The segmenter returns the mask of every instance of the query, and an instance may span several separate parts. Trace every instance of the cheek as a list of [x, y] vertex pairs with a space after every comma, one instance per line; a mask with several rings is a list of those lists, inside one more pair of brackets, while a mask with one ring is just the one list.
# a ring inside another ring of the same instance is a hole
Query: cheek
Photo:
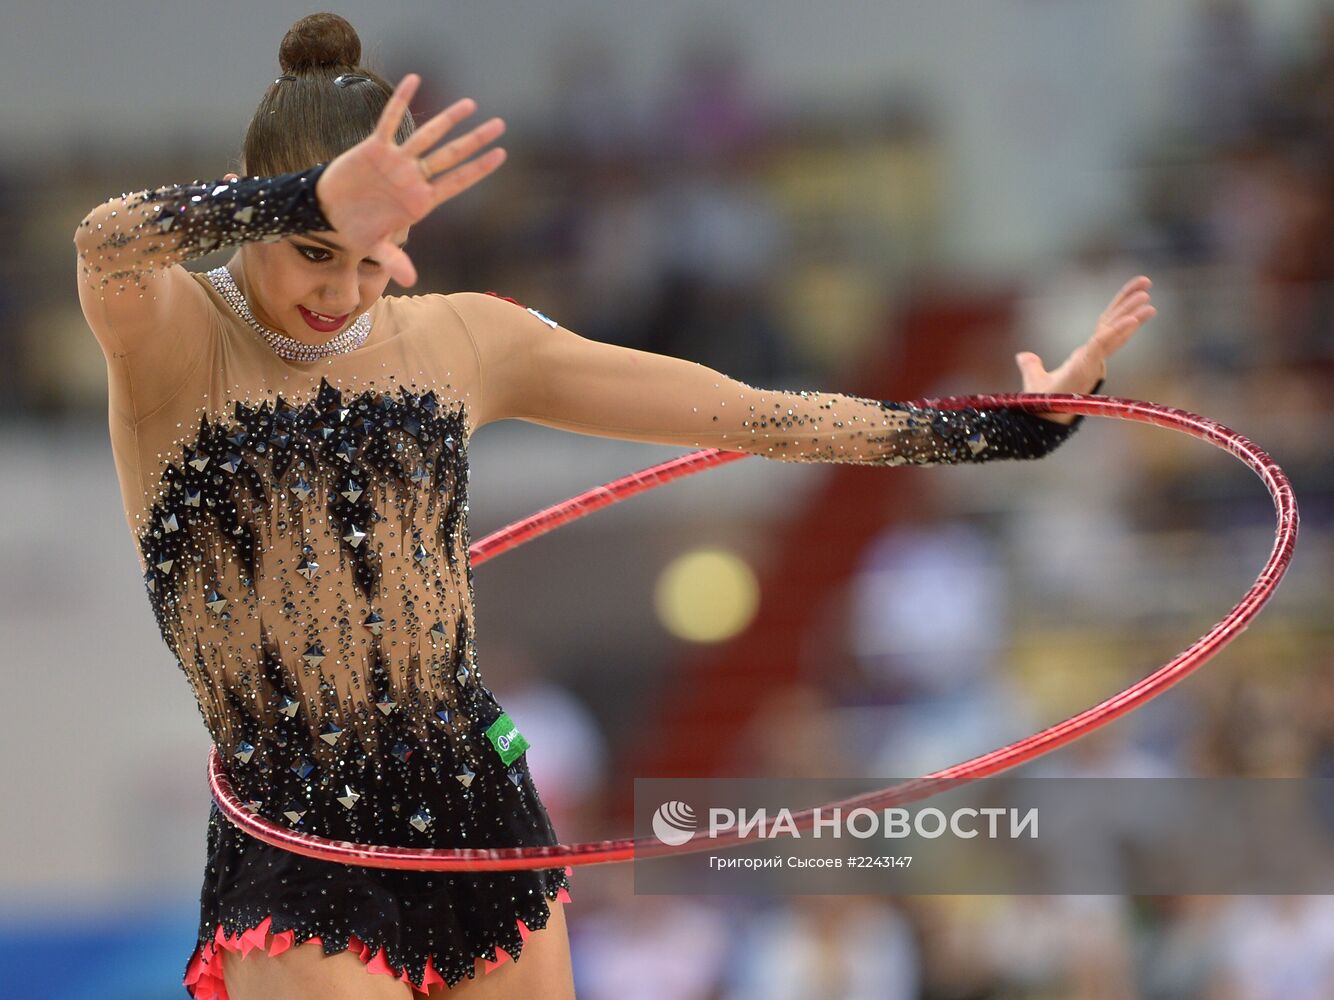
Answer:
[[275, 272], [276, 290], [287, 305], [304, 304], [319, 294], [319, 280], [317, 275], [312, 275], [309, 269], [296, 265], [278, 268]]
[[304, 268], [290, 260], [280, 252], [283, 248], [278, 246], [270, 247], [255, 247], [266, 252], [256, 255], [257, 271], [261, 278], [264, 293], [274, 306], [280, 308], [300, 302], [309, 292], [310, 280]]

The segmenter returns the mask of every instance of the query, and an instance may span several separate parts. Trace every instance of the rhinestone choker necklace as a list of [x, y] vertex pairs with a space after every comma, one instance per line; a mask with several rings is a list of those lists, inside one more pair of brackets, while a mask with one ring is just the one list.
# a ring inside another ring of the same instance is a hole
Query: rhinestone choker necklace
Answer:
[[274, 352], [285, 359], [295, 361], [312, 361], [339, 354], [349, 353], [362, 345], [369, 335], [371, 324], [369, 313], [364, 313], [348, 328], [323, 344], [308, 344], [268, 329], [255, 319], [245, 299], [225, 266], [221, 266], [205, 274], [209, 281], [240, 317], [258, 333]]

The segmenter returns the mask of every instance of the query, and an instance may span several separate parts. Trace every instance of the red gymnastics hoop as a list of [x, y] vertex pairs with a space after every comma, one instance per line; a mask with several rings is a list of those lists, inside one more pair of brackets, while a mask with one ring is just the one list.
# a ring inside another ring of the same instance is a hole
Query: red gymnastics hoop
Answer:
[[[1244, 631], [1275, 591], [1293, 556], [1299, 518], [1294, 495], [1286, 475], [1264, 451], [1236, 432], [1212, 420], [1188, 412], [1134, 400], [1067, 394], [1003, 394], [916, 400], [915, 404], [943, 409], [1006, 408], [1111, 417], [1173, 429], [1208, 442], [1238, 458], [1261, 477], [1274, 501], [1277, 521], [1274, 547], [1254, 584], [1222, 620], [1164, 666], [1093, 707], [1019, 741], [929, 775], [826, 805], [819, 809], [881, 808], [913, 801], [1013, 768], [1081, 737], [1134, 710], [1193, 672]], [[209, 787], [223, 815], [238, 828], [267, 844], [317, 859], [375, 868], [441, 871], [490, 871], [536, 869], [603, 863], [724, 848], [754, 837], [698, 835], [680, 846], [668, 846], [654, 838], [628, 838], [568, 845], [487, 849], [419, 849], [341, 842], [283, 828], [251, 812], [235, 797], [214, 745], [208, 763]], [[474, 565], [617, 501], [699, 471], [750, 455], [709, 449], [694, 452], [629, 475], [545, 509], [488, 536], [469, 548]], [[816, 811], [810, 808], [792, 816], [798, 830], [808, 829]]]

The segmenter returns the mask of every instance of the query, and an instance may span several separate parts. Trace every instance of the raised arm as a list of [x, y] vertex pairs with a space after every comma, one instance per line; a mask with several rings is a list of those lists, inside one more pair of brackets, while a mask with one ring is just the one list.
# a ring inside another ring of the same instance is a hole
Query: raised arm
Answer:
[[1006, 458], [1038, 458], [1054, 449], [1076, 427], [1012, 410], [941, 410], [825, 392], [757, 389], [694, 362], [587, 340], [512, 302], [485, 294], [459, 293], [448, 298], [467, 325], [477, 347], [482, 374], [481, 397], [474, 426], [505, 418], [517, 418], [574, 432], [692, 448], [707, 447], [743, 452], [783, 461], [886, 465], [978, 462]]
[[75, 230], [80, 304], [115, 378], [117, 367], [127, 391], [119, 395], [129, 403], [125, 419], [135, 420], [169, 398], [208, 349], [213, 318], [204, 291], [179, 262], [247, 241], [329, 228], [314, 196], [315, 184], [322, 167], [273, 177], [224, 180], [171, 186], [121, 195], [94, 209]]
[[270, 177], [228, 178], [146, 190], [115, 198], [93, 210], [75, 230], [80, 298], [85, 314], [109, 361], [133, 361], [137, 374], [170, 386], [172, 377], [199, 355], [209, 319], [206, 295], [179, 263], [231, 245], [317, 231], [336, 231], [350, 251], [374, 254], [391, 277], [408, 286], [417, 279], [409, 257], [390, 238], [496, 170], [506, 157], [499, 147], [469, 159], [503, 132], [504, 122], [495, 118], [440, 146], [447, 133], [477, 108], [472, 99], [459, 100], [430, 119], [401, 144], [394, 137], [421, 79], [408, 73], [387, 101], [373, 134], [324, 165]]
[[79, 225], [74, 240], [81, 264], [81, 276], [87, 284], [103, 287], [115, 284], [117, 292], [132, 284], [141, 288], [151, 274], [217, 249], [250, 241], [331, 228], [316, 199], [315, 188], [324, 164], [307, 170], [270, 177], [253, 177], [176, 185], [122, 195], [94, 209]]

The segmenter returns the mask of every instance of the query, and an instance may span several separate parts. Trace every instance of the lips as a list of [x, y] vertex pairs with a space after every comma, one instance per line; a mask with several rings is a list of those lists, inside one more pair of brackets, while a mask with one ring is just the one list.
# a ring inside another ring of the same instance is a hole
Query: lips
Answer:
[[318, 332], [329, 333], [336, 331], [344, 325], [349, 314], [333, 317], [329, 317], [322, 314], [312, 312], [304, 307], [298, 306], [300, 312], [307, 325]]

